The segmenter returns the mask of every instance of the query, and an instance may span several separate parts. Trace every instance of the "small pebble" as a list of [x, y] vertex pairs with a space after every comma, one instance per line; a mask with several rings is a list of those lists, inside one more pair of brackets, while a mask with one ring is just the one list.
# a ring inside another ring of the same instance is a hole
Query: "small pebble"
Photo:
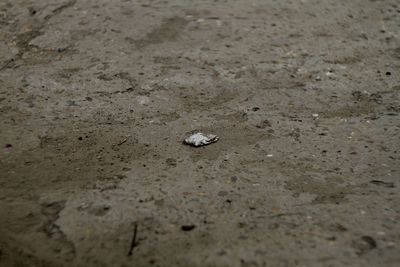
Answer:
[[182, 225], [181, 228], [182, 231], [193, 231], [191, 230], [195, 229], [196, 226], [194, 225]]
[[67, 106], [77, 106], [76, 102], [73, 100], [67, 100], [66, 102]]

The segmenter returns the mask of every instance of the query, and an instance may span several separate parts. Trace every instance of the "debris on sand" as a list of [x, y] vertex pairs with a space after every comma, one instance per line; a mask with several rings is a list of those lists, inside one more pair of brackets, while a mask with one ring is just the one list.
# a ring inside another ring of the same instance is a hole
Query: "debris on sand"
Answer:
[[182, 225], [181, 228], [182, 231], [190, 231], [194, 229], [195, 229], [196, 226], [192, 224], [188, 225]]
[[379, 180], [372, 180], [369, 182], [375, 185], [382, 186], [389, 188], [394, 188], [395, 186], [393, 182], [387, 182]]
[[196, 147], [208, 145], [212, 143], [216, 142], [220, 139], [219, 138], [217, 135], [209, 134], [204, 134], [200, 132], [193, 134], [184, 140], [184, 144], [190, 145]]
[[353, 244], [352, 244], [355, 249], [357, 254], [360, 255], [364, 254], [369, 251], [376, 248], [377, 247], [377, 243], [374, 238], [373, 238], [369, 236], [362, 236], [361, 238], [353, 241]]
[[138, 245], [137, 240], [136, 242], [137, 236], [138, 224], [136, 223], [135, 222], [134, 227], [133, 235], [130, 247], [128, 254], [128, 256], [131, 256], [133, 253], [133, 249]]

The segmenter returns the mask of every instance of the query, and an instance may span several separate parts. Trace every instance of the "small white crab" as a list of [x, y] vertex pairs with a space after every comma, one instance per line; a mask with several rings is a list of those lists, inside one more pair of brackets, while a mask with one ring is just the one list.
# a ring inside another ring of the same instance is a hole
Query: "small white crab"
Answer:
[[219, 138], [217, 135], [211, 134], [204, 134], [200, 132], [193, 134], [184, 140], [184, 143], [192, 146], [197, 147], [211, 144], [212, 143], [216, 142], [220, 139]]

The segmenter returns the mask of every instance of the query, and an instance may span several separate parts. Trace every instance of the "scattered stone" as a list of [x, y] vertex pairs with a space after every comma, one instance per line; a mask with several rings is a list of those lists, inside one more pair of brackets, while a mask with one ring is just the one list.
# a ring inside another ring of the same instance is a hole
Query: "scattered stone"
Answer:
[[182, 225], [181, 228], [182, 231], [193, 231], [191, 230], [195, 229], [196, 226], [192, 224], [190, 225]]
[[326, 76], [333, 76], [334, 75], [333, 70], [329, 70], [326, 72]]
[[356, 250], [356, 253], [359, 255], [365, 254], [367, 252], [377, 247], [377, 243], [376, 243], [375, 239], [370, 236], [362, 236], [361, 238], [353, 241], [353, 246]]
[[30, 15], [33, 16], [37, 13], [36, 9], [33, 7], [29, 7], [28, 10]]
[[12, 144], [7, 144], [6, 143], [5, 148], [11, 148], [12, 146]]
[[66, 104], [67, 102], [67, 106], [78, 106], [74, 100], [67, 100]]
[[269, 121], [267, 120], [265, 120], [256, 125], [257, 128], [264, 129], [268, 127], [271, 127], [271, 125]]
[[57, 52], [61, 53], [66, 51], [66, 48], [57, 48]]
[[379, 180], [371, 180], [370, 183], [375, 185], [382, 186], [383, 186], [387, 188], [394, 188], [395, 186], [393, 182], [387, 182]]
[[177, 166], [177, 160], [173, 158], [167, 158], [166, 160], [166, 164], [170, 166], [175, 167]]
[[207, 135], [199, 132], [199, 133], [192, 134], [192, 135], [184, 140], [184, 143], [191, 146], [198, 147], [208, 145], [212, 143], [217, 142], [219, 139], [218, 135], [208, 134]]

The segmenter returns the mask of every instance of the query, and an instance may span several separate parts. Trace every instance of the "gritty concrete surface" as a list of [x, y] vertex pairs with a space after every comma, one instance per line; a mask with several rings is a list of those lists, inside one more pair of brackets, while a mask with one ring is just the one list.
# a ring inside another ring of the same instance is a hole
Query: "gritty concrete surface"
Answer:
[[[97, 0], [0, 0], [0, 266], [367, 266], [400, 266], [400, 131], [400, 3], [396, 0], [241, 0], [171, 1]], [[208, 146], [197, 148], [184, 145], [182, 141], [195, 130], [218, 135], [221, 140]]]

